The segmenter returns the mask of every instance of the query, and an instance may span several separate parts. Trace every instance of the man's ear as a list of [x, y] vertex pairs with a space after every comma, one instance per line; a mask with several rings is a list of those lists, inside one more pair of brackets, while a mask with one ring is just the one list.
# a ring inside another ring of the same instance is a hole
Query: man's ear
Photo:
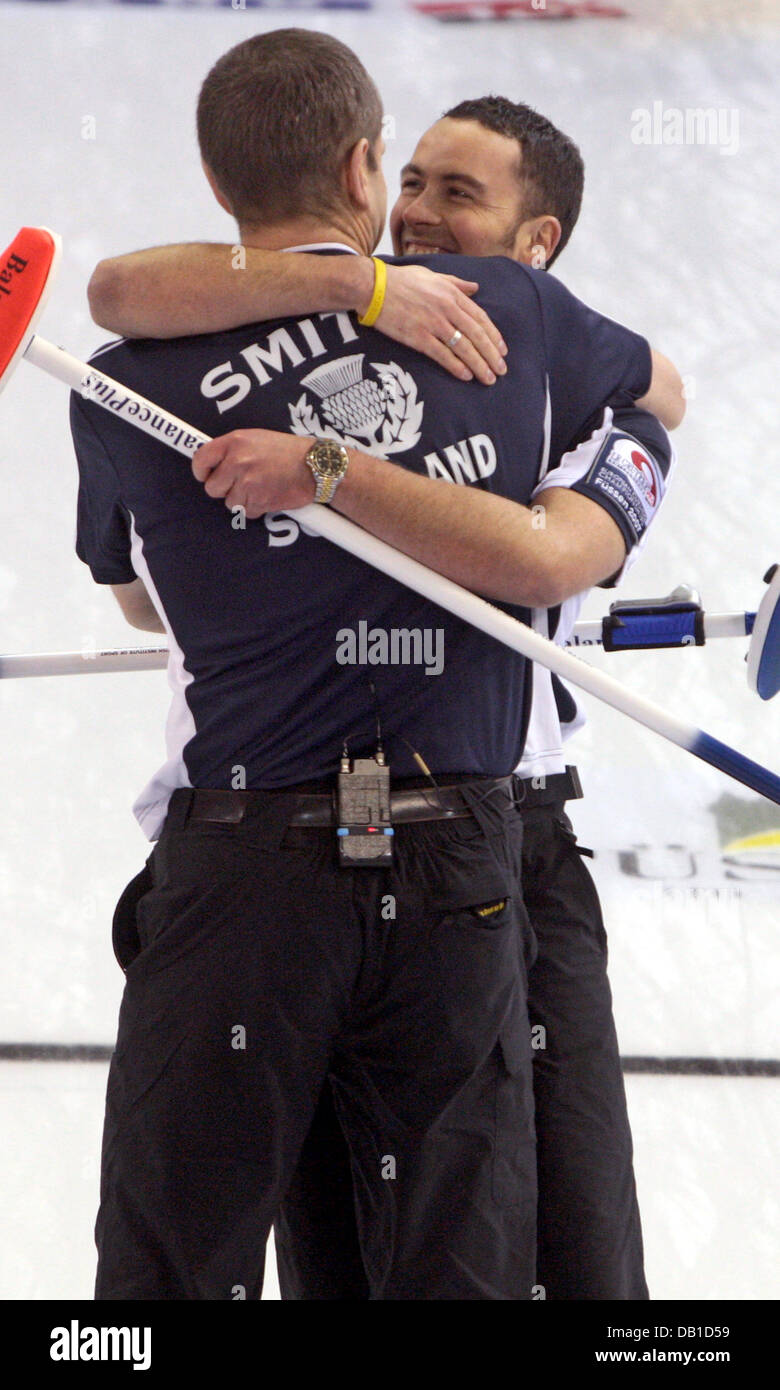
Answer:
[[202, 168], [207, 180], [216, 199], [220, 205], [229, 215], [233, 216], [233, 208], [226, 196], [219, 187], [214, 174], [209, 165], [201, 158]]
[[360, 210], [366, 209], [369, 205], [368, 159], [370, 147], [369, 140], [363, 136], [352, 148], [345, 158], [342, 170], [342, 184], [350, 202]]
[[512, 254], [513, 259], [535, 268], [544, 269], [553, 255], [561, 239], [562, 231], [560, 221], [552, 214], [545, 214], [522, 223], [516, 234]]

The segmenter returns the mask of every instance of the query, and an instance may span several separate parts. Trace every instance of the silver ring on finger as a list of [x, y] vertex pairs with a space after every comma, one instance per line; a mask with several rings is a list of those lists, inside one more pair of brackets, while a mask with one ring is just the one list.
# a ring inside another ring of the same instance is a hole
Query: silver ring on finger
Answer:
[[455, 348], [463, 336], [462, 332], [456, 329], [455, 331], [447, 342], [447, 347], [451, 349]]

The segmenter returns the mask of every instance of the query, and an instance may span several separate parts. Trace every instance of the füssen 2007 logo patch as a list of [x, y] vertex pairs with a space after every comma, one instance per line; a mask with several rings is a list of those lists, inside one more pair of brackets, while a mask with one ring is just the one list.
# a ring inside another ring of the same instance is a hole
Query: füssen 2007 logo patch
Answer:
[[600, 492], [608, 495], [619, 509], [630, 527], [635, 542], [641, 539], [663, 496], [664, 486], [663, 477], [657, 463], [634, 437], [612, 431], [607, 437], [587, 475], [586, 482]]
[[298, 435], [328, 438], [379, 456], [406, 451], [419, 443], [424, 403], [417, 400], [417, 387], [411, 375], [393, 362], [368, 364], [371, 374], [364, 375], [364, 353], [359, 353], [322, 365], [302, 379], [301, 384], [308, 388], [290, 408], [293, 432]]

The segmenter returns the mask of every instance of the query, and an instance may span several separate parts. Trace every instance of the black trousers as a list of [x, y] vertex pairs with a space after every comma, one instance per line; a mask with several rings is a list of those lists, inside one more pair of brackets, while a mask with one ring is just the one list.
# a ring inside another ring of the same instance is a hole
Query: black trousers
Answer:
[[349, 1157], [354, 1193], [351, 1211], [368, 1298], [529, 1300], [535, 1276], [536, 1164], [526, 975], [536, 949], [518, 886], [523, 819], [505, 793], [484, 797], [464, 783], [472, 817], [397, 827], [394, 868], [345, 870], [337, 866], [334, 830], [287, 828], [295, 799], [286, 793], [257, 793], [240, 825], [188, 820], [191, 792], [175, 792], [160, 842], [116, 909], [113, 942], [127, 977], [108, 1082], [102, 1158], [96, 1291], [97, 1299], [228, 1299], [260, 1297], [267, 1235], [292, 1181], [327, 1076]]
[[[538, 1183], [537, 1297], [562, 1300], [641, 1300], [649, 1297], [643, 1271], [643, 1247], [632, 1165], [632, 1146], [607, 973], [607, 942], [595, 885], [584, 863], [562, 802], [525, 809], [522, 860], [523, 897], [539, 949], [529, 974], [529, 1017], [534, 1029], [533, 1067]], [[284, 1299], [368, 1299], [354, 1214], [354, 1179], [329, 1085], [325, 1087], [292, 1184], [274, 1226], [281, 1291]]]

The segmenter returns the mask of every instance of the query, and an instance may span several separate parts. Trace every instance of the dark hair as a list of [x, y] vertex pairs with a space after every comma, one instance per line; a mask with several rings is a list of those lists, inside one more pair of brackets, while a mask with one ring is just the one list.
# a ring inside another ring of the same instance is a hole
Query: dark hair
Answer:
[[272, 223], [303, 214], [318, 215], [339, 203], [339, 178], [344, 158], [360, 139], [366, 136], [372, 149], [381, 132], [382, 108], [378, 90], [354, 53], [340, 41], [323, 33], [291, 28], [254, 36], [232, 48], [217, 61], [202, 84], [197, 109], [197, 131], [201, 153], [239, 221]]
[[448, 118], [476, 121], [488, 129], [517, 141], [521, 149], [519, 179], [524, 191], [523, 219], [550, 213], [560, 220], [562, 232], [558, 246], [548, 262], [550, 266], [566, 245], [577, 221], [581, 204], [584, 181], [584, 164], [578, 147], [546, 118], [525, 104], [512, 102], [502, 96], [492, 96], [463, 101], [443, 114]]

